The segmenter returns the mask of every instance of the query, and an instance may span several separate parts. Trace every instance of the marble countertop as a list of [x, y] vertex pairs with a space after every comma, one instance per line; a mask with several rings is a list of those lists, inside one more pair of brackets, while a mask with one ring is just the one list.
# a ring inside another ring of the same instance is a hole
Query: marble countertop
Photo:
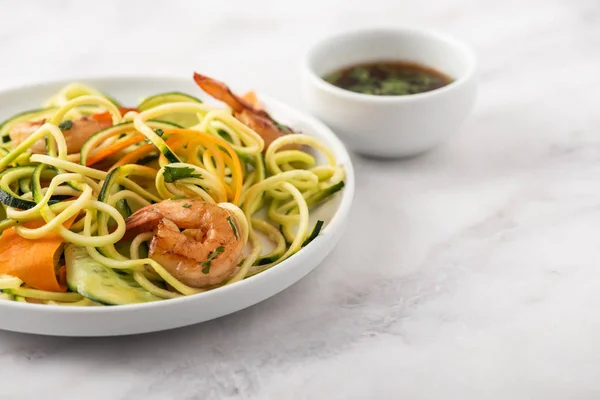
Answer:
[[600, 3], [596, 0], [545, 0], [515, 1], [435, 0], [424, 2], [385, 0], [252, 1], [150, 1], [54, 2], [0, 0], [0, 52], [2, 59], [0, 89], [41, 80], [114, 73], [176, 74], [187, 76], [195, 69], [242, 87], [254, 87], [302, 109], [297, 66], [303, 51], [323, 34], [353, 27], [380, 25], [413, 25], [441, 29], [470, 42], [476, 49], [481, 65], [480, 93], [476, 109], [459, 134], [428, 155], [404, 161], [377, 161], [354, 156], [358, 192], [344, 239], [322, 265], [292, 288], [247, 310], [203, 324], [167, 332], [128, 337], [91, 339], [55, 338], [0, 332], [0, 393], [1, 399], [222, 399], [600, 399], [600, 239]]

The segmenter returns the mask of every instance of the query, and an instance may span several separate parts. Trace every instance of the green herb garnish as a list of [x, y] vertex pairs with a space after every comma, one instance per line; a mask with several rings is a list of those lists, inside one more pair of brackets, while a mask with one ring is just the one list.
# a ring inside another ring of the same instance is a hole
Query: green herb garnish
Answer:
[[219, 254], [224, 252], [224, 246], [218, 246], [214, 251], [209, 254], [208, 259], [199, 263], [200, 266], [203, 267], [202, 272], [207, 275], [210, 271], [211, 261], [219, 255]]
[[165, 182], [172, 183], [178, 180], [186, 178], [197, 178], [202, 179], [202, 174], [194, 173], [194, 169], [190, 167], [176, 167], [164, 166], [164, 178]]
[[71, 120], [65, 120], [60, 123], [58, 127], [63, 131], [68, 130], [72, 128], [73, 124]]
[[230, 225], [237, 241], [238, 238], [238, 235], [237, 228], [234, 223], [231, 216], [230, 215], [227, 219]]
[[359, 81], [365, 81], [369, 79], [370, 77], [370, 73], [368, 69], [363, 67], [357, 67], [352, 70], [349, 72], [350, 77]]
[[155, 132], [157, 135], [162, 137], [162, 136], [164, 133], [165, 132], [161, 129], [159, 128], [154, 130], [156, 131]]
[[187, 209], [191, 208], [191, 204], [186, 203], [186, 205], [185, 203], [182, 207]]

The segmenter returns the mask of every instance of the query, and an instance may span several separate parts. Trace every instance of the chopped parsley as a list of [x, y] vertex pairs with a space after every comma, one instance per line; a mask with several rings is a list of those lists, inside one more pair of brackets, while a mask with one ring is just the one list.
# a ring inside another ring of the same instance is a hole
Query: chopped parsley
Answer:
[[154, 130], [156, 131], [155, 132], [157, 135], [162, 137], [162, 136], [164, 133], [165, 132], [161, 129], [159, 128]]
[[210, 271], [211, 261], [219, 255], [219, 254], [224, 252], [224, 246], [218, 246], [214, 251], [209, 254], [208, 259], [199, 263], [200, 266], [203, 267], [202, 272], [207, 275]]
[[231, 216], [230, 215], [227, 219], [230, 225], [237, 241], [238, 238], [238, 235], [237, 228]]
[[191, 206], [191, 204], [187, 203], [182, 206], [184, 208], [190, 208]]
[[72, 128], [73, 124], [71, 120], [65, 120], [61, 122], [58, 127], [63, 131], [68, 130]]
[[194, 173], [194, 168], [190, 167], [176, 167], [164, 166], [164, 178], [165, 182], [172, 183], [178, 180], [186, 178], [202, 178], [202, 174]]

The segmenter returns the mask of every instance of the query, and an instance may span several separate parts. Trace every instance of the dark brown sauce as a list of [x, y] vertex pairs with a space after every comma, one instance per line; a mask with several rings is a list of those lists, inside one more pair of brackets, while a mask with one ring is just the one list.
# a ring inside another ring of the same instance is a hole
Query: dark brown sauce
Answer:
[[452, 82], [452, 78], [432, 68], [411, 62], [397, 61], [380, 61], [353, 65], [333, 72], [324, 76], [326, 81], [340, 88], [359, 93], [384, 96], [390, 96], [407, 95], [426, 92], [441, 88]]

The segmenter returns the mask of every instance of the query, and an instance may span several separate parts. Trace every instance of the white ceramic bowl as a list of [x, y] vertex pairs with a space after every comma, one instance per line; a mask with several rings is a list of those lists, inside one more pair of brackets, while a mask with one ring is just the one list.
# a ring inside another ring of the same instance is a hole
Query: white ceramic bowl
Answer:
[[[359, 153], [383, 157], [410, 156], [429, 150], [457, 131], [472, 109], [476, 96], [476, 57], [469, 47], [445, 35], [417, 29], [373, 29], [343, 33], [325, 39], [312, 48], [306, 56], [303, 68], [303, 95], [310, 112], [329, 125], [350, 148]], [[322, 79], [325, 74], [354, 64], [381, 60], [392, 61], [396, 60], [413, 62], [433, 68], [453, 78], [453, 82], [441, 88], [423, 93], [400, 96], [381, 96], [361, 94], [338, 88]]]
[[[164, 330], [197, 323], [222, 316], [248, 307], [266, 299], [283, 290], [303, 277], [317, 266], [333, 248], [343, 233], [354, 194], [354, 175], [350, 158], [342, 143], [327, 127], [315, 119], [300, 113], [271, 98], [257, 93], [270, 113], [281, 122], [324, 141], [333, 151], [339, 164], [346, 169], [346, 187], [329, 201], [311, 212], [311, 223], [321, 218], [327, 224], [319, 236], [299, 252], [275, 267], [237, 283], [196, 295], [150, 303], [105, 307], [72, 307], [31, 304], [7, 301], [0, 301], [0, 329], [38, 334], [68, 336], [103, 336], [132, 334]], [[181, 91], [203, 97], [190, 75], [189, 79], [158, 77], [123, 77], [88, 79], [76, 79], [94, 86], [126, 104], [136, 104], [141, 97], [162, 92]], [[69, 81], [47, 83], [0, 92], [0, 121], [21, 111], [36, 108]], [[324, 161], [324, 157], [316, 157], [319, 162]]]

